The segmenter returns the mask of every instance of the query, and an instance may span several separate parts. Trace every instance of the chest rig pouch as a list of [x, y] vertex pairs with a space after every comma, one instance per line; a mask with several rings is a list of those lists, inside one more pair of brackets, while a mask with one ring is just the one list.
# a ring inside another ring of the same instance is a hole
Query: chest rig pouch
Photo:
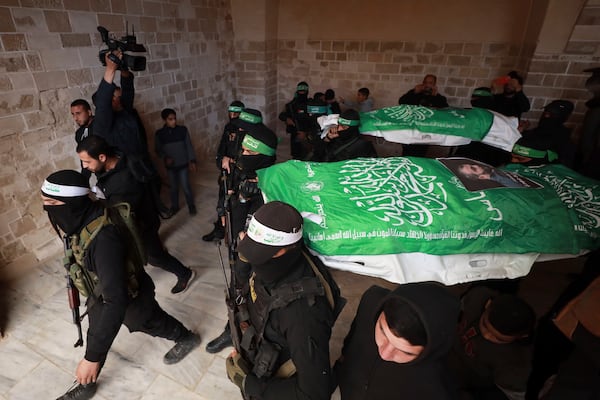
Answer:
[[334, 321], [346, 301], [339, 296], [339, 289], [333, 280], [328, 280], [307, 254], [302, 253], [314, 272], [316, 276], [303, 277], [296, 281], [278, 286], [269, 291], [263, 286], [255, 283], [254, 275], [251, 277], [249, 287], [251, 299], [255, 306], [250, 310], [251, 324], [242, 334], [241, 345], [242, 349], [254, 366], [252, 371], [258, 378], [275, 376], [279, 378], [287, 378], [295, 374], [296, 368], [292, 361], [279, 344], [271, 342], [264, 337], [264, 333], [269, 316], [272, 310], [284, 307], [299, 299], [306, 298], [310, 307], [314, 305], [317, 296], [325, 296], [334, 312]]
[[139, 248], [138, 238], [133, 237], [138, 233], [129, 231], [134, 228], [129, 226], [131, 217], [129, 203], [120, 203], [110, 208], [106, 208], [103, 214], [86, 225], [79, 234], [70, 236], [71, 249], [67, 252], [66, 256], [73, 260], [69, 268], [69, 274], [79, 293], [85, 297], [98, 299], [102, 291], [97, 274], [86, 267], [85, 262], [87, 251], [95, 238], [105, 226], [114, 224], [119, 227], [121, 232], [126, 234], [128, 240], [126, 264], [128, 293], [130, 298], [136, 298], [139, 290], [138, 273], [146, 262]]

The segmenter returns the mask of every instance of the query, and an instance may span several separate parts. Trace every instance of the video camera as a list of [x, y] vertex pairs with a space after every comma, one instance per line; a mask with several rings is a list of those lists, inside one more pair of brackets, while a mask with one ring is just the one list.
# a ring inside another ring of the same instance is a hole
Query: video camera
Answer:
[[[144, 53], [147, 51], [143, 44], [137, 44], [135, 34], [133, 30], [130, 36], [126, 25], [126, 35], [119, 40], [114, 39], [109, 37], [109, 31], [102, 26], [98, 26], [97, 28], [101, 35], [103, 42], [109, 47], [99, 51], [99, 58], [102, 65], [106, 66], [105, 58], [107, 53], [109, 53], [108, 58], [120, 67], [120, 69], [128, 69], [134, 71], [142, 71], [146, 69], [146, 57], [137, 55], [126, 54], [127, 52], [140, 53]], [[115, 50], [120, 50], [123, 54], [122, 59], [121, 59], [111, 52]]]

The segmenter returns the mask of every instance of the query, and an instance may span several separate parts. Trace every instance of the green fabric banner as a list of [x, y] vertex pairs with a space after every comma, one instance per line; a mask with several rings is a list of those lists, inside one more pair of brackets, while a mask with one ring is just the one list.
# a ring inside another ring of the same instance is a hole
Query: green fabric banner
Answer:
[[311, 248], [324, 255], [370, 255], [420, 252], [435, 255], [478, 253], [523, 253], [532, 252], [562, 254], [574, 254], [599, 247], [600, 221], [600, 183], [585, 178], [563, 166], [549, 166], [534, 168], [511, 166], [511, 170], [544, 186], [540, 188], [497, 188], [473, 192], [467, 191], [457, 177], [437, 160], [407, 157], [398, 158], [358, 159], [332, 163], [311, 163], [292, 160], [258, 171], [259, 185], [268, 201], [277, 200], [287, 202], [299, 210], [321, 216], [321, 221], [313, 222], [305, 218], [305, 239]]
[[366, 133], [380, 131], [392, 131], [415, 130], [422, 132], [465, 137], [473, 140], [480, 141], [486, 136], [493, 122], [493, 114], [487, 110], [478, 108], [468, 109], [451, 108], [441, 109], [433, 109], [421, 106], [405, 105], [388, 107], [361, 114], [361, 124], [360, 131]]

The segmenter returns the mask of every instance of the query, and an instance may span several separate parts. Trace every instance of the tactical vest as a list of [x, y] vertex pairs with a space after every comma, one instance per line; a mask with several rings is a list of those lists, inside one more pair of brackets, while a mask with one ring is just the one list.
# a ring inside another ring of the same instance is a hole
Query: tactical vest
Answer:
[[69, 270], [69, 275], [80, 294], [88, 298], [93, 297], [98, 298], [102, 290], [97, 274], [89, 270], [85, 265], [86, 254], [92, 242], [104, 227], [108, 225], [115, 225], [120, 228], [120, 232], [125, 235], [128, 243], [126, 264], [128, 293], [131, 298], [135, 298], [139, 290], [138, 274], [146, 263], [146, 257], [142, 242], [140, 238], [128, 203], [119, 203], [113, 206], [105, 208], [103, 215], [99, 216], [84, 227], [81, 232], [70, 237], [71, 247], [65, 256], [72, 260]]
[[243, 352], [253, 364], [252, 372], [259, 378], [275, 376], [279, 378], [287, 378], [295, 374], [296, 369], [291, 358], [280, 364], [275, 371], [282, 349], [278, 344], [269, 342], [264, 336], [264, 331], [271, 311], [285, 306], [299, 299], [306, 298], [310, 306], [314, 305], [317, 296], [324, 296], [333, 310], [333, 324], [346, 303], [345, 299], [341, 297], [340, 289], [324, 265], [317, 265], [305, 251], [301, 252], [316, 276], [303, 277], [296, 281], [277, 286], [269, 292], [261, 285], [255, 285], [254, 273], [250, 279], [249, 289], [254, 305], [252, 315], [252, 322], [243, 333], [241, 340], [241, 345]]

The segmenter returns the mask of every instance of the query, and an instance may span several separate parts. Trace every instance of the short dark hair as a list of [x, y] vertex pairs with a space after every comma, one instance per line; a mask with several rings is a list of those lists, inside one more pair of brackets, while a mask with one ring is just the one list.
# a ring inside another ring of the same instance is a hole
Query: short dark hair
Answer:
[[94, 159], [98, 160], [100, 155], [103, 154], [107, 156], [115, 156], [115, 148], [110, 146], [106, 140], [99, 136], [95, 135], [91, 135], [86, 138], [77, 145], [76, 152], [79, 153], [85, 151], [89, 154], [88, 155]]
[[503, 293], [493, 298], [488, 306], [489, 310], [489, 314], [488, 319], [490, 324], [501, 334], [515, 337], [532, 335], [536, 321], [536, 316], [535, 312], [527, 302], [516, 295]]
[[168, 108], [166, 108], [161, 111], [161, 117], [164, 121], [165, 120], [167, 119], [169, 115], [175, 115], [176, 117], [176, 113], [174, 109]]
[[382, 311], [385, 315], [386, 320], [391, 332], [397, 337], [404, 338], [414, 346], [426, 346], [428, 339], [425, 327], [421, 319], [414, 308], [407, 302], [403, 299], [397, 296], [391, 296], [383, 304]]
[[325, 99], [328, 100], [333, 100], [335, 97], [335, 91], [332, 89], [327, 89], [325, 92]]
[[368, 88], [364, 87], [358, 90], [358, 92], [362, 94], [366, 97], [368, 98], [370, 94], [370, 92]]
[[519, 83], [519, 85], [523, 85], [524, 80], [522, 76], [516, 71], [513, 70], [508, 73], [508, 76], [513, 79], [516, 79]]
[[86, 110], [91, 110], [91, 107], [88, 101], [85, 100], [80, 98], [73, 101], [72, 102], [70, 106], [70, 107], [81, 106]]
[[425, 76], [423, 80], [424, 82], [427, 78], [428, 77], [432, 77], [434, 79], [434, 83], [437, 83], [437, 76], [433, 74], [429, 74], [425, 75]]

